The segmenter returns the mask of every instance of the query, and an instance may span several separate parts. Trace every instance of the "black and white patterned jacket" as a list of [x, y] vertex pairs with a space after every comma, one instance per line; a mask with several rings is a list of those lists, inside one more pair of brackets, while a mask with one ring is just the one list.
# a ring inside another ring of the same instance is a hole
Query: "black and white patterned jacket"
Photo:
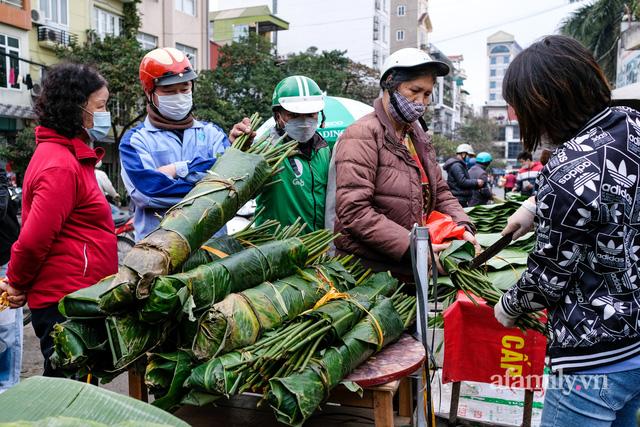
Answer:
[[606, 109], [592, 119], [575, 137], [558, 148], [537, 179], [536, 249], [528, 258], [528, 268], [518, 283], [507, 292], [502, 300], [503, 309], [512, 316], [548, 308], [550, 338], [548, 353], [553, 371], [571, 372], [616, 363], [640, 354], [640, 282], [639, 277], [640, 233], [640, 112], [623, 106]]

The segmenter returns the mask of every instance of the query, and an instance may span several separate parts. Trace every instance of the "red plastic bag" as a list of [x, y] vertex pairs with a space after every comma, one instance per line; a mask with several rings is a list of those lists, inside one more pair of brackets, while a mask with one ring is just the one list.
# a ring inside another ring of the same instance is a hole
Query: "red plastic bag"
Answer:
[[450, 240], [461, 240], [466, 228], [455, 223], [451, 217], [437, 211], [433, 211], [428, 217], [426, 226], [428, 227], [431, 240], [433, 244], [440, 244]]

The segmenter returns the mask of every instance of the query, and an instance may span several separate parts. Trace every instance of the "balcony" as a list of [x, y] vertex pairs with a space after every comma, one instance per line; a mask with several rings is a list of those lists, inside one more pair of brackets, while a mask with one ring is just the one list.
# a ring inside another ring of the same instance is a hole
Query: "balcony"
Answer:
[[77, 43], [78, 37], [77, 35], [67, 31], [45, 26], [40, 26], [37, 30], [37, 37], [40, 46], [51, 49], [54, 49], [58, 47], [65, 47]]

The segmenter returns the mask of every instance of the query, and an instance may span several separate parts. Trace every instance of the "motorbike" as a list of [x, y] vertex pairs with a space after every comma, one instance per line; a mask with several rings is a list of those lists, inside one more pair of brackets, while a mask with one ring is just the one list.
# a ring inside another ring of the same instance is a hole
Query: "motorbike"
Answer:
[[111, 203], [110, 204], [112, 216], [115, 226], [115, 232], [117, 240], [118, 265], [121, 266], [127, 253], [132, 249], [135, 244], [134, 234], [133, 217], [128, 211], [124, 211], [115, 205]]

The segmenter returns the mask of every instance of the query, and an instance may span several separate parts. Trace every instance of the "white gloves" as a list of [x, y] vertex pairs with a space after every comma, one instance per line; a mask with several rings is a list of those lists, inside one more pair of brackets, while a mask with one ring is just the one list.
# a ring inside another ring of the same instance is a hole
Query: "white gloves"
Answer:
[[514, 327], [517, 319], [517, 317], [513, 317], [506, 313], [502, 305], [502, 296], [494, 308], [494, 315], [497, 321], [504, 326], [508, 328]]
[[507, 222], [507, 225], [502, 232], [502, 236], [514, 231], [513, 240], [515, 240], [529, 232], [532, 231], [536, 208], [534, 197], [529, 197], [514, 214], [510, 216]]

